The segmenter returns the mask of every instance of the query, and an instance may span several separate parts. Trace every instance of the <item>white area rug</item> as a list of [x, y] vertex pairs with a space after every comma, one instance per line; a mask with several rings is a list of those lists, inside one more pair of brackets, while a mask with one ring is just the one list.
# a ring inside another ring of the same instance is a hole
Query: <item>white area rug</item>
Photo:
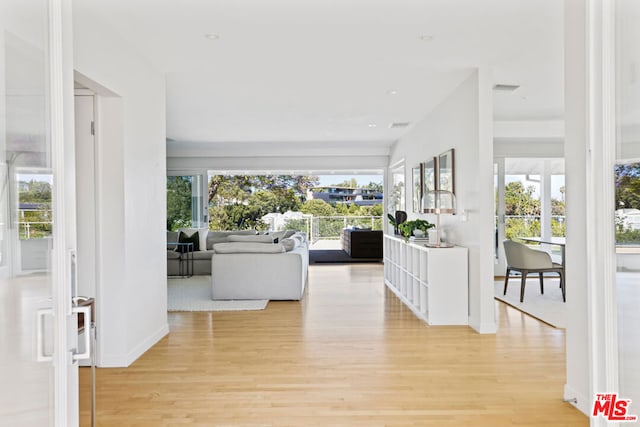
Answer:
[[528, 279], [525, 289], [524, 302], [520, 304], [520, 277], [515, 277], [510, 280], [506, 296], [503, 295], [504, 284], [503, 280], [494, 282], [495, 290], [495, 298], [535, 318], [556, 328], [565, 329], [567, 324], [567, 310], [566, 305], [563, 301], [558, 279], [550, 278], [545, 277], [544, 284], [545, 295], [540, 294], [539, 280], [536, 275], [536, 278]]
[[262, 310], [266, 308], [268, 300], [220, 300], [216, 301], [212, 300], [211, 280], [211, 276], [195, 276], [183, 279], [173, 278], [168, 278], [168, 311], [232, 311], [255, 310]]

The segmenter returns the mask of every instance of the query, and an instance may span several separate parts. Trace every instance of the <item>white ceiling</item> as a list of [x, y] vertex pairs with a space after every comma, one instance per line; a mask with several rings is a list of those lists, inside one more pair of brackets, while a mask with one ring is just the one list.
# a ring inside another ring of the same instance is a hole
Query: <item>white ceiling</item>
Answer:
[[[210, 143], [323, 143], [374, 143], [390, 145], [408, 130], [388, 128], [392, 122], [418, 122], [479, 65], [493, 68], [496, 82], [522, 85], [516, 92], [495, 94], [495, 118], [499, 120], [536, 120], [561, 119], [563, 114], [563, 2], [558, 0], [138, 0], [84, 0], [75, 3], [89, 8], [167, 75], [167, 136], [174, 144], [194, 146]], [[205, 37], [205, 33], [219, 36], [214, 41]]]

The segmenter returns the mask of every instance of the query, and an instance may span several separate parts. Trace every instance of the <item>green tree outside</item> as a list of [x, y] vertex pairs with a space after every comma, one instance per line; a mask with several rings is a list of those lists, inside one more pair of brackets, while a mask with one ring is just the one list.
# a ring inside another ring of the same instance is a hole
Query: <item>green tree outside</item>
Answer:
[[190, 177], [182, 176], [167, 176], [167, 230], [174, 231], [182, 227], [191, 227], [192, 223], [192, 185]]

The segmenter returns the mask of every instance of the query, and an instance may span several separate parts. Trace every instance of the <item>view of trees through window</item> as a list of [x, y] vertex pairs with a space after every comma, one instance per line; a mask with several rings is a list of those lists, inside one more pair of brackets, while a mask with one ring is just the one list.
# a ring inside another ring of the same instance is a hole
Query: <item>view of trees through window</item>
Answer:
[[52, 199], [50, 176], [44, 175], [40, 175], [18, 174], [18, 214], [19, 236], [21, 240], [46, 237], [51, 235], [52, 231], [51, 203]]
[[191, 177], [187, 176], [167, 176], [167, 230], [176, 231], [179, 227], [192, 227], [192, 188]]
[[[541, 202], [539, 196], [539, 183], [527, 181], [524, 176], [519, 179], [514, 179], [517, 177], [511, 176], [512, 181], [507, 183], [505, 187], [505, 214], [506, 222], [505, 235], [509, 239], [525, 236], [527, 237], [540, 236], [541, 219]], [[566, 226], [564, 219], [565, 215], [564, 186], [561, 186], [559, 191], [562, 198], [551, 197], [551, 226], [552, 236], [565, 236]]]
[[615, 198], [616, 220], [616, 240], [617, 244], [630, 245], [635, 245], [640, 244], [640, 163], [631, 163], [629, 164], [620, 164], [615, 166]]
[[[369, 176], [343, 176], [285, 175], [210, 175], [208, 185], [208, 200], [209, 228], [213, 230], [227, 230], [254, 229], [261, 230], [286, 228], [309, 232], [314, 227], [318, 236], [336, 238], [345, 226], [381, 229], [383, 208], [382, 201], [382, 175], [366, 182]], [[188, 177], [167, 177], [167, 229], [172, 230], [191, 226], [192, 214], [192, 190]]]

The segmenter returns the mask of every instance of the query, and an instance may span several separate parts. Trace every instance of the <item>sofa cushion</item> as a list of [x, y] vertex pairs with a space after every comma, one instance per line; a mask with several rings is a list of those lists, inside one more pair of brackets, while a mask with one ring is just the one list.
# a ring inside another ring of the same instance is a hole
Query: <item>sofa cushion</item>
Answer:
[[243, 242], [264, 243], [274, 243], [274, 238], [270, 235], [230, 235], [228, 238], [228, 242]]
[[212, 256], [214, 252], [212, 250], [202, 251], [195, 252], [193, 255], [194, 260], [208, 260], [210, 261]]
[[180, 257], [180, 253], [175, 251], [176, 250], [167, 250], [167, 259], [179, 259]]
[[[199, 233], [197, 232], [189, 235], [181, 231], [179, 234], [178, 243], [193, 243], [193, 251], [199, 251]], [[184, 246], [177, 246], [176, 249], [177, 252], [187, 252], [188, 247]]]
[[209, 231], [207, 237], [207, 250], [211, 250], [214, 244], [228, 242], [228, 237], [232, 235], [256, 235], [258, 231], [254, 230], [237, 230], [233, 231]]
[[199, 241], [198, 248], [195, 249], [196, 251], [201, 250], [205, 250], [207, 244], [206, 240], [208, 235], [208, 228], [204, 227], [205, 228], [179, 228], [178, 232], [184, 232], [187, 236], [191, 236], [198, 231]]
[[282, 244], [269, 244], [249, 242], [229, 242], [227, 243], [219, 243], [214, 245], [213, 249], [215, 253], [225, 254], [226, 253], [282, 253], [286, 251]]
[[284, 230], [282, 231], [269, 231], [264, 234], [266, 234], [273, 237], [278, 239], [278, 240], [282, 240], [283, 239], [288, 238], [295, 234], [297, 232], [294, 230]]

